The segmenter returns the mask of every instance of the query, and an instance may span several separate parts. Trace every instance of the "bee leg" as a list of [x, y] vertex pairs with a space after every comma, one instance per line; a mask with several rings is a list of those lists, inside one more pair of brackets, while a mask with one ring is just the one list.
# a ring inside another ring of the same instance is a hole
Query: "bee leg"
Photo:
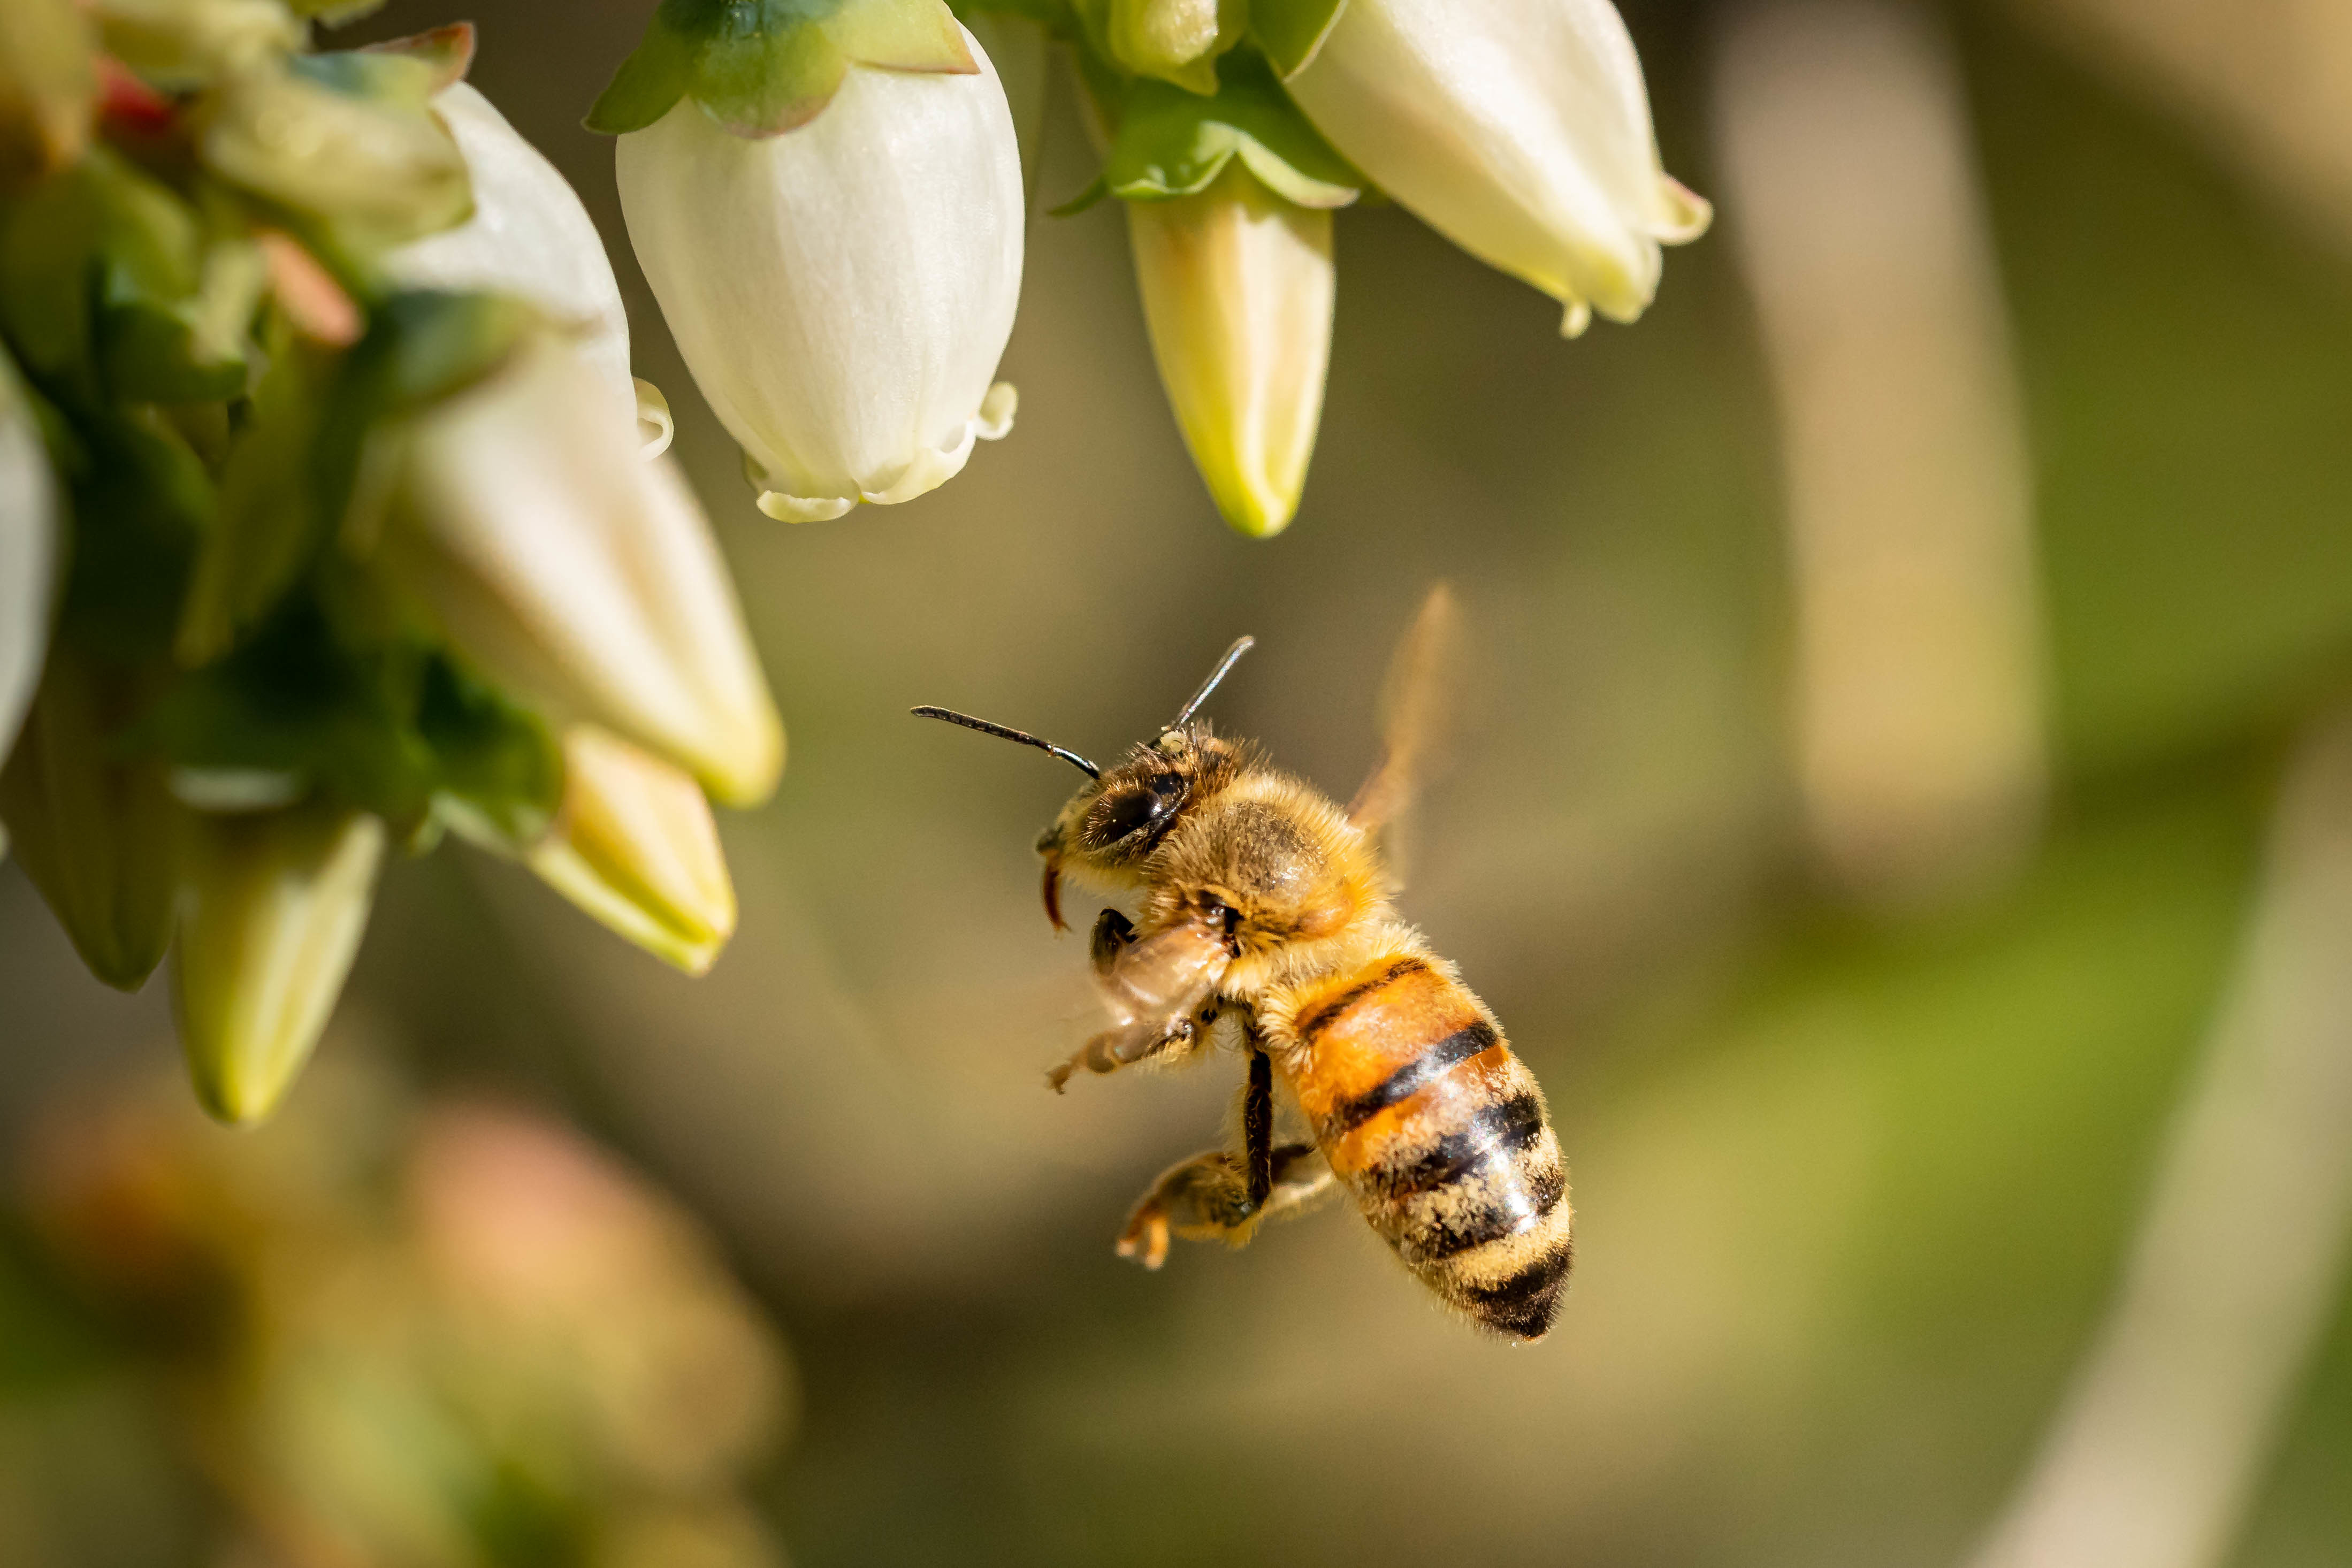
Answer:
[[1273, 1113], [1271, 1061], [1263, 1050], [1256, 1048], [1254, 1038], [1249, 1055], [1249, 1074], [1244, 1095], [1242, 1119], [1244, 1148], [1245, 1199], [1253, 1213], [1265, 1203], [1273, 1186]]
[[1090, 959], [1097, 978], [1107, 978], [1120, 952], [1133, 943], [1135, 928], [1131, 920], [1116, 908], [1104, 908], [1097, 918], [1090, 936]]
[[1317, 1160], [1312, 1145], [1290, 1143], [1272, 1149], [1273, 1180], [1265, 1200], [1251, 1204], [1244, 1159], [1223, 1149], [1206, 1151], [1165, 1171], [1132, 1211], [1116, 1246], [1119, 1257], [1138, 1258], [1147, 1269], [1157, 1270], [1165, 1260], [1171, 1236], [1196, 1240], [1222, 1240], [1232, 1246], [1245, 1243], [1262, 1220], [1298, 1212], [1336, 1188], [1336, 1177]]
[[1063, 1092], [1067, 1081], [1082, 1067], [1096, 1074], [1105, 1074], [1164, 1051], [1189, 1050], [1202, 1032], [1198, 1019], [1186, 1018], [1145, 1030], [1132, 1026], [1107, 1030], [1094, 1037], [1083, 1050], [1048, 1071], [1048, 1083], [1057, 1092]]
[[1239, 1158], [1224, 1149], [1206, 1151], [1165, 1171], [1131, 1213], [1116, 1247], [1120, 1257], [1139, 1257], [1147, 1269], [1157, 1270], [1164, 1262], [1171, 1236], [1243, 1245], [1261, 1220], [1301, 1209], [1337, 1186], [1332, 1172], [1314, 1160], [1314, 1145], [1303, 1143], [1272, 1145], [1271, 1063], [1264, 1053], [1254, 1050], [1243, 1111], [1244, 1152]]

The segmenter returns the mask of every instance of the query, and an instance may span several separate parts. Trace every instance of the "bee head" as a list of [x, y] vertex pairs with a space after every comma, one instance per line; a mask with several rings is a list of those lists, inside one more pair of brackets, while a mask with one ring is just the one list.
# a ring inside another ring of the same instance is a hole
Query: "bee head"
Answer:
[[1255, 640], [1244, 636], [1233, 644], [1194, 695], [1152, 742], [1139, 745], [1108, 772], [1076, 753], [1024, 733], [939, 707], [918, 707], [916, 715], [951, 722], [1043, 749], [1069, 761], [1089, 776], [1090, 782], [1072, 797], [1035, 845], [1045, 862], [1043, 893], [1046, 911], [1056, 930], [1066, 928], [1059, 907], [1059, 881], [1065, 871], [1109, 889], [1135, 884], [1140, 865], [1178, 821], [1202, 777], [1234, 758], [1232, 745], [1215, 738], [1205, 723], [1193, 723], [1195, 712]]

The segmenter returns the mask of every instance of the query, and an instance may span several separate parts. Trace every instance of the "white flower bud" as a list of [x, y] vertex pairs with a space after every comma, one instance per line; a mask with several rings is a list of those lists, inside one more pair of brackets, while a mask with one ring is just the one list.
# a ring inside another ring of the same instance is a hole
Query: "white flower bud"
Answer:
[[314, 1047], [331, 1013], [363, 934], [387, 832], [376, 817], [316, 806], [247, 816], [190, 813], [184, 839], [184, 891], [172, 966], [180, 1032], [199, 1100], [213, 1115], [234, 1124], [256, 1123], [273, 1111]]
[[979, 44], [964, 32], [977, 74], [900, 72], [852, 64], [834, 99], [807, 123], [772, 136], [746, 137], [725, 131], [690, 98], [617, 142], [618, 185], [634, 247], [698, 385], [743, 451], [764, 512], [787, 521], [840, 517], [859, 500], [892, 504], [924, 494], [961, 470], [975, 437], [995, 439], [1011, 428], [1013, 388], [991, 382], [1013, 322], [1023, 260], [1024, 213], [1019, 150], [1003, 89]]
[[[412, 243], [385, 258], [387, 275], [404, 287], [509, 293], [529, 299], [553, 319], [576, 331], [583, 355], [619, 407], [635, 419], [640, 416], [639, 384], [632, 378], [629, 326], [617, 281], [593, 221], [563, 176], [474, 87], [459, 81], [439, 92], [433, 103], [464, 155], [473, 191], [473, 216], [455, 228]], [[652, 450], [667, 446], [667, 412], [656, 394], [658, 436]]]
[[1126, 203], [1137, 272], [1156, 361], [1188, 446], [1220, 510], [1237, 529], [1260, 537], [1277, 533], [1291, 520], [1303, 487], [1321, 411], [1335, 299], [1331, 212], [1298, 206], [1271, 193], [1236, 158], [1208, 189], [1192, 196]]
[[403, 467], [399, 508], [381, 544], [385, 568], [432, 611], [454, 643], [500, 685], [531, 695], [561, 718], [598, 721], [683, 764], [728, 803], [752, 804], [771, 791], [782, 760], [782, 732], [704, 513], [668, 456], [641, 462], [614, 406], [568, 341], [546, 336], [520, 347], [506, 366], [415, 422]]
[[1662, 172], [1639, 58], [1610, 0], [1349, 0], [1315, 56], [1286, 84], [1303, 111], [1339, 151], [1403, 204], [1465, 250], [1550, 294], [1565, 305], [1564, 333], [1580, 333], [1593, 310], [1622, 322], [1636, 319], [1653, 299], [1662, 267], [1660, 245], [1695, 239], [1710, 221], [1708, 204]]
[[736, 901], [708, 803], [692, 778], [593, 726], [579, 725], [564, 734], [564, 798], [552, 831], [525, 853], [528, 865], [543, 880], [608, 928], [691, 975], [707, 973], [736, 925]]

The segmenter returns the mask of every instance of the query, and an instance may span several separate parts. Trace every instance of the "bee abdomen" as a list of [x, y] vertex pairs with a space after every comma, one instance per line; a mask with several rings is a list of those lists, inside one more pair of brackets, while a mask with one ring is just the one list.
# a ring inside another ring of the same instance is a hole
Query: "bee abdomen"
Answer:
[[1572, 1257], [1566, 1176], [1539, 1091], [1486, 1011], [1459, 982], [1420, 958], [1396, 958], [1332, 988], [1318, 1004], [1300, 1010], [1296, 1029], [1304, 1050], [1293, 1081], [1328, 1162], [1353, 1192], [1367, 1218], [1415, 1272], [1439, 1295], [1498, 1330], [1525, 1339], [1541, 1337], [1555, 1315]]

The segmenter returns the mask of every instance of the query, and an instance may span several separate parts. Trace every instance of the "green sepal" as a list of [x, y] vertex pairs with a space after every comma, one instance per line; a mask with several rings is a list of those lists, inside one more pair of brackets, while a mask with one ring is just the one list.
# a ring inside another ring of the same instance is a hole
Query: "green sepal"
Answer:
[[[1196, 193], [1211, 184], [1235, 157], [1272, 192], [1303, 207], [1335, 208], [1354, 203], [1365, 189], [1366, 180], [1324, 140], [1284, 93], [1263, 57], [1244, 48], [1226, 56], [1216, 96], [1206, 99], [1157, 79], [1137, 79], [1121, 93], [1112, 142], [1097, 183], [1099, 193], [1129, 201], [1168, 200]], [[1076, 211], [1097, 197], [1091, 190], [1061, 211]]]
[[1251, 0], [1250, 34], [1281, 78], [1287, 81], [1310, 64], [1339, 19], [1349, 0]]
[[299, 792], [381, 815], [403, 836], [413, 836], [436, 817], [457, 812], [521, 843], [543, 831], [561, 799], [562, 774], [560, 750], [546, 723], [462, 668], [449, 653], [420, 636], [373, 637], [367, 629], [340, 625], [317, 595], [289, 597], [265, 625], [226, 657], [178, 681], [132, 732], [131, 745], [162, 753], [176, 768], [201, 773], [281, 775]]
[[970, 75], [978, 69], [945, 0], [662, 0], [638, 47], [622, 65], [585, 120], [588, 130], [619, 135], [648, 127], [689, 96], [719, 124], [736, 134], [752, 138], [779, 134], [808, 122], [832, 100], [851, 64], [908, 71]]
[[302, 344], [282, 327], [272, 335], [272, 367], [260, 383], [224, 465], [218, 520], [205, 537], [177, 628], [174, 653], [183, 664], [200, 665], [217, 658], [258, 623], [356, 514], [382, 502], [368, 481], [371, 444], [384, 427], [473, 384], [502, 364], [537, 318], [527, 304], [503, 296], [410, 290], [380, 303], [361, 342], [341, 356]]

